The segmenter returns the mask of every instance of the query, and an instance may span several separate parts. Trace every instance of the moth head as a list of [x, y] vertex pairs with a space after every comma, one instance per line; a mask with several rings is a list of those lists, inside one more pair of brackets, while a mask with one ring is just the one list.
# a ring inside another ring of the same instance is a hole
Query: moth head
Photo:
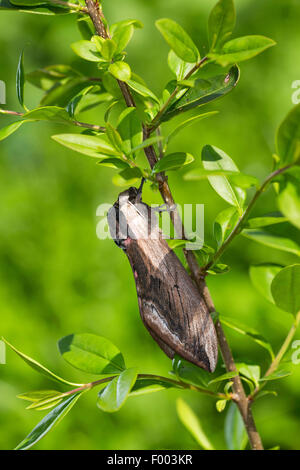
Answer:
[[130, 187], [130, 188], [126, 190], [119, 194], [118, 201], [119, 207], [129, 202], [133, 204], [134, 204], [137, 202], [138, 196], [138, 188], [132, 187]]

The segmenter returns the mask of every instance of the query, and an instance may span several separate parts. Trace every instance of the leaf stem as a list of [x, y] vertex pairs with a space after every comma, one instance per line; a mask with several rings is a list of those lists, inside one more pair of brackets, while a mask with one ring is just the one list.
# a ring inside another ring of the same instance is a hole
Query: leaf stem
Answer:
[[246, 222], [254, 206], [258, 199], [265, 190], [271, 181], [277, 176], [281, 174], [288, 169], [292, 167], [292, 165], [288, 165], [281, 168], [271, 173], [265, 180], [262, 185], [258, 188], [248, 206], [244, 213], [240, 217], [236, 225], [228, 237], [223, 244], [217, 251], [210, 262], [203, 268], [203, 272], [205, 273], [212, 267], [225, 251], [234, 239], [240, 232], [242, 228], [242, 224]]
[[51, 4], [52, 3], [55, 4], [68, 8], [72, 10], [80, 11], [84, 13], [88, 13], [87, 8], [73, 3], [67, 2], [63, 0], [49, 0]]

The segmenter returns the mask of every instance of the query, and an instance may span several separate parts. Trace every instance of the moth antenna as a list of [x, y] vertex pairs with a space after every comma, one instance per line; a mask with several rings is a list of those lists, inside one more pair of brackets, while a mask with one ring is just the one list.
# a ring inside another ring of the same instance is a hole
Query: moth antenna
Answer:
[[141, 181], [140, 187], [138, 189], [136, 198], [136, 202], [141, 202], [142, 194], [143, 187], [146, 180], [144, 177], [143, 177]]

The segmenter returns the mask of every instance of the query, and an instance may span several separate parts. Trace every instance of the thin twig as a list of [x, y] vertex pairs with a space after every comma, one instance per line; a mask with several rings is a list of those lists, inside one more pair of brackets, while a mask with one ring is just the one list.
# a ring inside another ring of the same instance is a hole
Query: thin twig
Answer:
[[67, 2], [63, 0], [47, 0], [51, 3], [59, 5], [72, 10], [79, 11], [84, 13], [88, 13], [87, 8], [80, 5]]
[[239, 219], [236, 225], [226, 240], [223, 244], [215, 254], [212, 259], [203, 269], [204, 273], [213, 266], [220, 257], [228, 247], [237, 235], [239, 234], [242, 227], [242, 224], [246, 222], [254, 206], [258, 199], [262, 194], [273, 179], [284, 172], [289, 169], [293, 165], [288, 165], [275, 171], [268, 176], [263, 183], [260, 188], [258, 188], [244, 213]]

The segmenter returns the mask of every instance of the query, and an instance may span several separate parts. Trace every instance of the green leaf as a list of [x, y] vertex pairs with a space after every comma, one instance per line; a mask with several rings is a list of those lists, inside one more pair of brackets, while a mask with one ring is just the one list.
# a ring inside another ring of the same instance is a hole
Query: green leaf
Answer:
[[117, 169], [121, 170], [130, 169], [130, 166], [124, 161], [119, 158], [115, 157], [117, 158], [106, 158], [97, 162], [98, 165], [105, 166], [110, 168]]
[[76, 386], [80, 386], [83, 384], [74, 383], [66, 380], [58, 376], [42, 365], [35, 360], [18, 350], [12, 345], [4, 338], [2, 336], [2, 340], [18, 355], [33, 369], [38, 372], [54, 381], [65, 384], [66, 385]]
[[204, 79], [200, 78], [195, 80], [194, 86], [188, 90], [166, 110], [162, 117], [162, 122], [170, 119], [178, 114], [189, 110], [195, 107], [201, 106], [224, 96], [232, 90], [238, 83], [240, 75], [239, 68], [235, 65], [227, 73]]
[[290, 111], [290, 112], [279, 127], [276, 137], [276, 143], [277, 153], [280, 158], [280, 166], [287, 165], [296, 162], [300, 157], [300, 103]]
[[264, 377], [261, 378], [260, 381], [261, 382], [271, 381], [281, 379], [291, 375], [291, 371], [280, 369], [268, 376]]
[[139, 118], [137, 114], [136, 108], [130, 107], [124, 110], [119, 117], [117, 125], [117, 129], [123, 141], [123, 150], [125, 154], [129, 154], [132, 150], [132, 149], [137, 147], [141, 144], [143, 140], [143, 136], [141, 123]]
[[296, 315], [300, 310], [300, 264], [295, 264], [284, 268], [279, 272], [276, 275], [272, 282], [271, 287], [271, 291], [276, 305], [281, 309]]
[[134, 19], [129, 19], [125, 20], [122, 20], [118, 22], [114, 23], [110, 26], [110, 30], [112, 34], [115, 34], [116, 31], [125, 27], [128, 26], [132, 25], [134, 28], [138, 29], [143, 28], [143, 24], [140, 20]]
[[221, 323], [231, 328], [241, 334], [247, 336], [262, 347], [268, 351], [270, 355], [272, 360], [274, 359], [274, 355], [272, 347], [270, 343], [259, 333], [254, 329], [249, 327], [234, 319], [226, 317], [222, 316], [219, 316]]
[[218, 383], [222, 381], [230, 379], [237, 376], [238, 374], [237, 372], [233, 371], [232, 372], [228, 372], [217, 377], [209, 382], [208, 385], [215, 384], [213, 383]]
[[236, 16], [235, 12], [235, 8], [233, 0], [220, 0], [213, 8], [209, 17], [208, 24], [208, 33], [210, 45], [211, 50], [219, 50], [223, 44], [228, 38], [231, 34], [235, 26]]
[[[8, 0], [0, 0], [0, 10], [8, 10], [29, 13], [44, 15], [50, 15], [65, 14], [74, 13], [70, 10], [68, 11], [62, 6], [52, 6], [48, 4], [47, 6], [43, 4], [30, 6], [28, 7], [20, 5], [15, 5]], [[67, 6], [66, 4], [66, 8], [68, 8]]]
[[125, 25], [121, 27], [115, 29], [113, 33], [113, 39], [116, 45], [116, 53], [121, 53], [126, 47], [130, 41], [133, 35], [134, 31], [134, 27], [131, 23], [130, 25]]
[[170, 69], [176, 76], [178, 81], [183, 80], [184, 78], [187, 74], [192, 68], [194, 64], [193, 64], [186, 62], [177, 56], [173, 50], [172, 49], [169, 51], [168, 58], [168, 64]]
[[216, 408], [218, 412], [223, 412], [227, 404], [227, 400], [223, 399], [224, 400], [218, 400], [216, 403]]
[[10, 1], [13, 5], [22, 6], [38, 6], [47, 4], [47, 0], [10, 0]]
[[24, 121], [18, 121], [9, 125], [4, 127], [5, 128], [0, 129], [0, 141], [4, 140], [16, 131], [24, 124]]
[[99, 52], [97, 48], [96, 44], [91, 41], [84, 40], [80, 40], [71, 44], [71, 47], [74, 53], [80, 57], [88, 61], [94, 62], [98, 62], [102, 60]]
[[299, 229], [300, 229], [300, 186], [299, 181], [295, 178], [290, 177], [289, 175], [285, 175], [284, 182], [280, 187], [280, 191], [277, 197], [278, 206], [281, 211], [289, 221]]
[[145, 394], [157, 392], [165, 390], [172, 388], [177, 388], [181, 389], [182, 387], [168, 381], [164, 381], [163, 378], [159, 379], [151, 378], [139, 378], [135, 383], [132, 389], [131, 388], [130, 396], [133, 396]]
[[272, 303], [275, 303], [271, 292], [271, 285], [274, 278], [279, 271], [281, 271], [282, 267], [274, 264], [263, 264], [250, 266], [249, 274], [252, 282], [254, 286], [266, 299]]
[[182, 152], [177, 152], [166, 155], [156, 163], [153, 169], [153, 173], [157, 173], [165, 171], [176, 170], [182, 168], [182, 167], [191, 163], [194, 161], [194, 157], [191, 154]]
[[68, 335], [59, 340], [58, 345], [60, 353], [66, 361], [74, 367], [85, 372], [100, 375], [118, 374], [124, 370], [125, 364], [123, 356], [117, 347], [106, 338], [92, 334], [79, 334], [75, 335]]
[[273, 248], [295, 254], [295, 255], [300, 256], [300, 247], [297, 243], [292, 240], [288, 238], [281, 237], [277, 235], [274, 235], [265, 231], [260, 230], [248, 229], [244, 229], [241, 233], [245, 237], [262, 244]]
[[140, 150], [153, 145], [165, 139], [161, 136], [154, 136], [146, 139], [141, 143], [135, 147], [131, 149], [131, 151], [127, 154], [129, 155], [134, 153]]
[[226, 416], [224, 427], [225, 438], [227, 447], [230, 450], [244, 450], [247, 444], [247, 434], [243, 422], [242, 418], [237, 407], [235, 403], [231, 402], [228, 409]]
[[118, 152], [122, 153], [123, 149], [123, 145], [121, 137], [117, 130], [109, 123], [107, 123], [106, 128], [106, 132], [107, 136], [111, 143], [115, 148]]
[[47, 414], [40, 422], [31, 432], [14, 450], [25, 450], [30, 448], [40, 440], [53, 428], [62, 420], [75, 404], [79, 398], [82, 394], [82, 392], [73, 395], [65, 400]]
[[172, 362], [173, 371], [178, 379], [184, 382], [200, 387], [207, 387], [209, 380], [210, 374], [204, 370], [187, 361], [183, 359], [178, 355], [176, 354]]
[[52, 136], [55, 141], [66, 147], [70, 149], [88, 156], [98, 158], [102, 158], [107, 156], [120, 155], [120, 152], [118, 151], [109, 143], [103, 138], [96, 136], [81, 134], [60, 134]]
[[112, 59], [116, 51], [117, 46], [116, 45], [115, 41], [111, 39], [104, 39], [106, 40], [102, 41], [101, 54], [106, 61], [110, 62]]
[[115, 78], [124, 82], [127, 82], [131, 77], [131, 71], [130, 66], [126, 63], [122, 61], [118, 61], [113, 63], [109, 66], [109, 71]]
[[212, 112], [203, 113], [188, 119], [182, 122], [170, 133], [166, 139], [167, 144], [168, 143], [181, 131], [187, 127], [188, 127], [201, 120], [212, 116], [219, 113], [217, 112], [219, 111], [210, 111]]
[[222, 245], [225, 240], [237, 224], [239, 217], [239, 215], [235, 207], [231, 207], [224, 210], [219, 213], [215, 219], [213, 229], [214, 237], [217, 243], [218, 249]]
[[19, 102], [24, 109], [27, 110], [26, 106], [24, 106], [24, 86], [25, 82], [24, 61], [24, 50], [23, 50], [20, 55], [17, 69], [16, 80], [16, 87], [17, 95]]
[[266, 37], [257, 35], [253, 35], [251, 36], [246, 36], [234, 39], [225, 43], [220, 53], [209, 53], [208, 57], [224, 67], [229, 65], [234, 64], [250, 59], [276, 44], [274, 41]]
[[130, 168], [123, 170], [118, 174], [114, 176], [112, 180], [115, 185], [121, 187], [128, 186], [126, 187], [133, 185], [139, 181], [143, 175], [140, 169], [135, 167], [136, 168]]
[[229, 178], [232, 183], [237, 186], [243, 189], [247, 189], [253, 186], [254, 186], [259, 189], [260, 184], [259, 180], [255, 177], [251, 175], [247, 175], [243, 173], [239, 173], [235, 174], [232, 174]]
[[17, 398], [32, 402], [38, 402], [38, 401], [56, 397], [61, 394], [61, 392], [54, 390], [40, 390], [38, 391], [33, 391], [17, 395]]
[[186, 62], [195, 63], [200, 59], [200, 55], [198, 50], [196, 46], [190, 37], [180, 25], [174, 21], [166, 18], [155, 21], [156, 26], [170, 47], [176, 54], [179, 57]]
[[37, 121], [51, 121], [59, 123], [68, 124], [72, 124], [73, 122], [66, 110], [63, 108], [55, 106], [47, 106], [43, 107], [39, 107], [22, 115], [22, 120]]
[[239, 373], [243, 375], [250, 380], [257, 386], [260, 379], [260, 366], [256, 365], [251, 365], [243, 363], [236, 363], [237, 371], [238, 369]]
[[122, 372], [119, 376], [114, 378], [104, 389], [99, 392], [97, 402], [97, 406], [102, 410], [106, 412], [115, 412], [119, 410], [124, 404], [130, 393], [136, 381], [137, 377], [137, 368], [130, 368]]
[[[208, 179], [214, 190], [225, 200], [230, 204], [236, 207], [241, 210], [246, 197], [245, 191], [237, 186], [231, 184], [226, 176], [209, 176]], [[239, 170], [233, 161], [226, 153], [214, 146], [206, 145], [202, 151], [202, 161], [203, 165], [206, 170], [224, 170], [238, 172]]]
[[160, 104], [160, 102], [158, 98], [156, 97], [154, 93], [145, 86], [144, 85], [133, 80], [128, 80], [127, 83], [129, 86], [131, 88], [136, 92], [142, 96], [146, 98], [149, 98], [156, 102], [156, 103]]
[[41, 106], [56, 106], [63, 107], [67, 106], [71, 99], [72, 99], [81, 91], [92, 84], [90, 82], [86, 81], [86, 79], [81, 77], [76, 79], [76, 77], [67, 80], [52, 87], [44, 96], [41, 101]]
[[201, 447], [206, 450], [214, 450], [213, 446], [205, 434], [202, 428], [200, 421], [194, 413], [192, 409], [188, 406], [186, 402], [180, 398], [176, 402], [176, 407], [179, 418], [182, 423], [194, 438]]
[[281, 214], [278, 214], [274, 215], [268, 215], [260, 217], [257, 217], [249, 219], [248, 220], [245, 225], [246, 228], [251, 228], [251, 229], [263, 227], [277, 224], [286, 222], [288, 220], [287, 217], [282, 217], [282, 215]]

